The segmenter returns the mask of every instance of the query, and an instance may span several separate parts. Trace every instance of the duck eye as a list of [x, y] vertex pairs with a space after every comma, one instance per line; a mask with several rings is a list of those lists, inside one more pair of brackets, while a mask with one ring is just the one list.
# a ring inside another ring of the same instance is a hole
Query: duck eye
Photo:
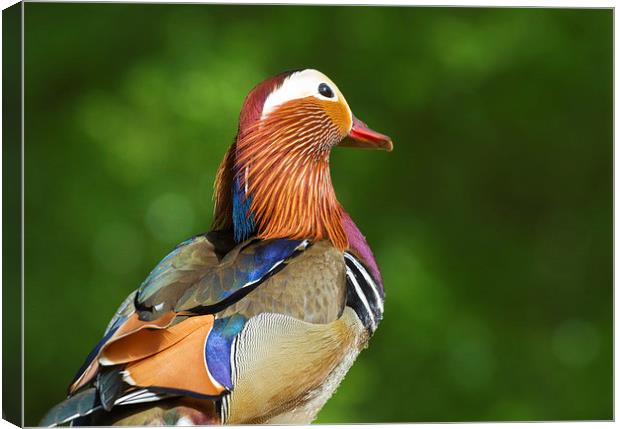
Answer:
[[318, 92], [322, 95], [327, 98], [333, 98], [334, 96], [333, 90], [330, 87], [330, 86], [325, 83], [321, 83], [318, 88]]

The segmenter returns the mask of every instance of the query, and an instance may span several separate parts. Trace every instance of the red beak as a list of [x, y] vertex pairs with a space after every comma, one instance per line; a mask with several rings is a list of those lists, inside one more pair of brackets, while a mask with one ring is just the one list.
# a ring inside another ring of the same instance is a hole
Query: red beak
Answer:
[[364, 123], [354, 116], [352, 118], [352, 127], [348, 135], [338, 146], [372, 149], [380, 149], [388, 151], [388, 152], [393, 150], [393, 144], [391, 138], [383, 134], [377, 132], [371, 129]]

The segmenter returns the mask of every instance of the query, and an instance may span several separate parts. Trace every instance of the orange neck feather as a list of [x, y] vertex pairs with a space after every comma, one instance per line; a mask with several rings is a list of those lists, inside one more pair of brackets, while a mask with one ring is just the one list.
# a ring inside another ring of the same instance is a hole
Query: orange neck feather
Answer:
[[238, 179], [251, 199], [249, 210], [256, 224], [256, 236], [263, 239], [282, 238], [319, 240], [328, 238], [338, 249], [345, 250], [349, 245], [342, 223], [343, 210], [336, 198], [329, 171], [329, 154], [331, 147], [340, 141], [342, 134], [320, 105], [307, 98], [286, 103], [264, 119], [258, 120], [238, 134], [237, 140], [231, 147], [221, 165], [216, 179], [214, 228], [221, 229], [232, 227], [231, 214], [232, 210], [231, 191], [234, 180]]

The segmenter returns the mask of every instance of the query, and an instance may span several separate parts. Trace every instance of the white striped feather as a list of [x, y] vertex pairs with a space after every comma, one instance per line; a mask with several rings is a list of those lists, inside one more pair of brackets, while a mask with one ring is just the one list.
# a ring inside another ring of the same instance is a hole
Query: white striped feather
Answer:
[[120, 397], [115, 401], [114, 405], [125, 405], [142, 403], [147, 402], [151, 402], [161, 400], [173, 396], [173, 395], [166, 394], [149, 391], [148, 389], [139, 389], [126, 394]]
[[353, 285], [355, 292], [362, 303], [370, 318], [372, 322], [372, 331], [376, 330], [377, 324], [377, 320], [376, 322], [375, 316], [366, 297], [361, 288], [354, 274], [348, 266], [347, 268], [347, 275], [349, 279]]
[[370, 285], [373, 292], [375, 296], [375, 299], [378, 304], [379, 308], [382, 314], [384, 311], [384, 305], [383, 300], [380, 295], [376, 284], [366, 269], [360, 263], [354, 256], [347, 252], [345, 252], [344, 255], [347, 260], [351, 261], [362, 274], [367, 283]]

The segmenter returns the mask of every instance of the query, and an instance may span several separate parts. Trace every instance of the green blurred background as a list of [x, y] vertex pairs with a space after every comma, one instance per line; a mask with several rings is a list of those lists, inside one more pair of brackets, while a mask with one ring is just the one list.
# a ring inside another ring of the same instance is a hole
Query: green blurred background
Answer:
[[216, 168], [236, 132], [238, 113], [245, 95], [256, 83], [285, 69], [312, 67], [323, 71], [337, 83], [357, 116], [394, 139], [395, 151], [388, 153], [335, 149], [330, 162], [338, 197], [367, 236], [383, 272], [387, 297], [383, 324], [319, 417], [318, 422], [363, 422], [612, 419], [612, 10], [586, 10], [84, 4], [25, 4], [26, 64], [25, 121], [25, 276], [25, 423], [34, 426], [48, 408], [64, 398], [66, 386], [123, 298], [141, 283], [152, 267], [177, 243], [209, 228], [212, 217], [212, 185]]

